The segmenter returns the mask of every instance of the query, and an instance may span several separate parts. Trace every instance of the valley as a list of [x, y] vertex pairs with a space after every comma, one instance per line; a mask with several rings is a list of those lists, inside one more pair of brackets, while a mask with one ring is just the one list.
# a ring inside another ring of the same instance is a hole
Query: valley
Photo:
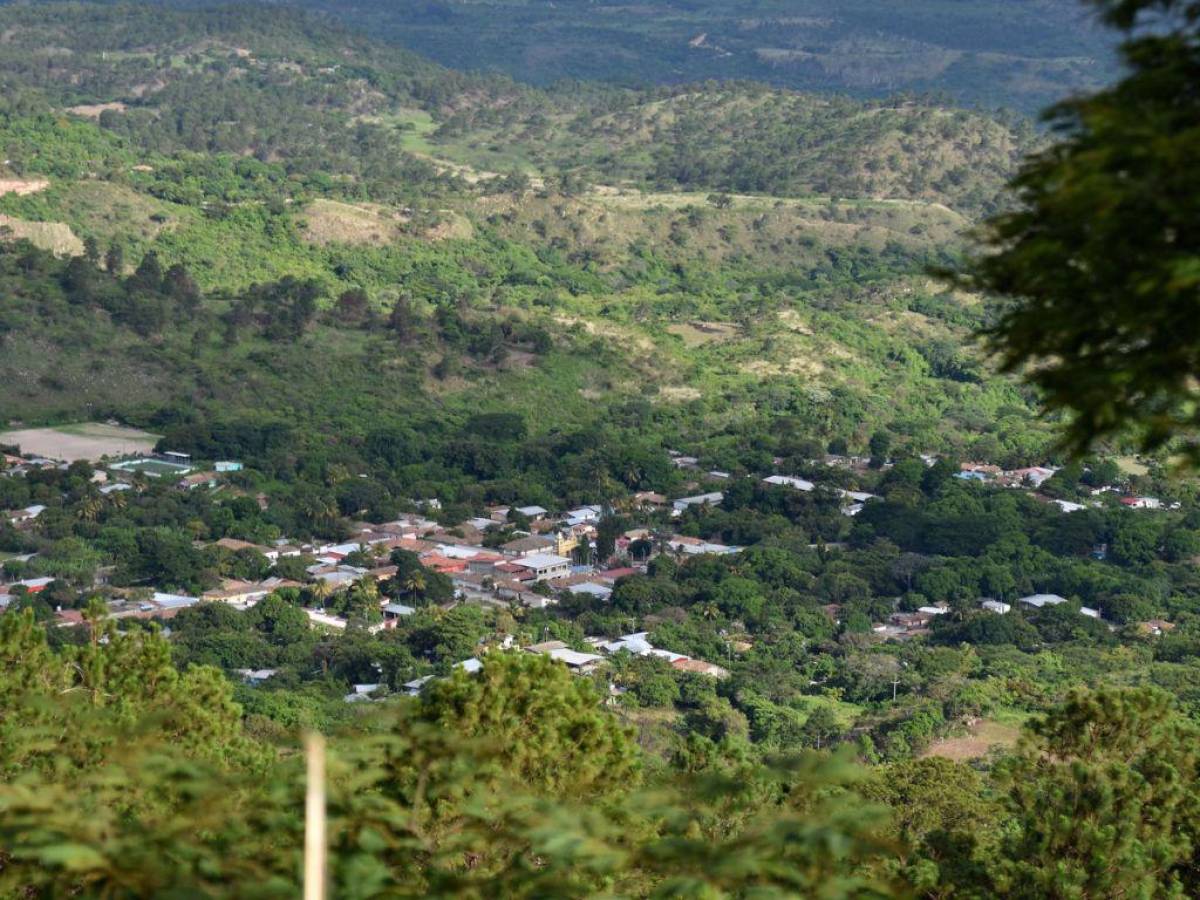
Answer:
[[[1101, 27], [1092, 6], [1025, 0], [644, 2], [441, 0], [408, 4], [51, 2], [0, 4], [0, 849], [0, 897], [786, 897], [865, 898], [1190, 896], [1200, 891], [1193, 839], [1200, 829], [1200, 497], [1196, 480], [1193, 184], [1195, 30], [1134, 38], [1125, 3]], [[1060, 109], [1053, 129], [1031, 116], [1040, 105], [1123, 78], [1110, 57], [1119, 40], [1150, 76]]]

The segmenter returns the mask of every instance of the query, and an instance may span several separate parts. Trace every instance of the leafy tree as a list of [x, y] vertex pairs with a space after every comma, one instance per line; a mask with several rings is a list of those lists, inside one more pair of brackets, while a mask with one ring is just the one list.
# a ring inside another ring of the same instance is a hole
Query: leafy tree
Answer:
[[803, 738], [808, 745], [818, 749], [826, 748], [832, 744], [842, 732], [842, 727], [832, 709], [824, 704], [816, 706], [805, 720], [802, 731]]
[[967, 281], [975, 287], [1012, 297], [987, 334], [1009, 371], [1020, 371], [1042, 390], [1049, 409], [1072, 412], [1064, 437], [1072, 449], [1083, 452], [1098, 438], [1130, 431], [1149, 449], [1176, 435], [1191, 435], [1200, 425], [1193, 382], [1200, 367], [1200, 320], [1191, 313], [1196, 287], [1196, 235], [1190, 226], [1200, 194], [1200, 177], [1189, 161], [1192, 137], [1200, 119], [1200, 100], [1191, 89], [1200, 71], [1200, 7], [1192, 0], [1094, 0], [1107, 22], [1122, 31], [1126, 76], [1110, 89], [1058, 105], [1048, 115], [1061, 141], [1029, 160], [1014, 183], [1020, 206], [992, 221], [984, 239], [992, 251], [976, 258]]
[[619, 786], [626, 789], [636, 779], [639, 765], [629, 735], [601, 707], [600, 698], [588, 681], [572, 676], [562, 664], [538, 654], [492, 653], [484, 657], [482, 670], [472, 675], [461, 670], [438, 682], [422, 696], [420, 716], [427, 721], [472, 739], [485, 740], [498, 748], [508, 770], [526, 784], [543, 786], [567, 796], [586, 794]]
[[1154, 517], [1128, 512], [1121, 516], [1116, 526], [1110, 546], [1110, 551], [1114, 560], [1125, 565], [1142, 565], [1154, 559], [1157, 553], [1161, 536], [1161, 526]]
[[1063, 705], [1033, 725], [1017, 756], [1003, 768], [1001, 776], [1008, 793], [1006, 804], [1014, 817], [1015, 831], [1004, 841], [994, 865], [995, 888], [1005, 895], [1057, 897], [1165, 896], [1194, 893], [1197, 886], [1192, 860], [1193, 837], [1200, 822], [1200, 801], [1195, 790], [1197, 771], [1197, 729], [1174, 709], [1169, 695], [1155, 689], [1110, 689], [1074, 691]]

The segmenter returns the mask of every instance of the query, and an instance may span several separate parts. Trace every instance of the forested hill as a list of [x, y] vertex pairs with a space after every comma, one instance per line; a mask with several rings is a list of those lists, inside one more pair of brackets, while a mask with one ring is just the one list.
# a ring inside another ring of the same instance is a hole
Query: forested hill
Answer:
[[1083, 4], [1053, 0], [911, 0], [903, 3], [880, 3], [875, 0], [756, 0], [743, 2], [647, 0], [636, 4], [574, 0], [437, 0], [401, 4], [386, 0], [304, 0], [304, 4], [457, 68], [505, 73], [523, 81], [546, 85], [562, 79], [600, 80], [628, 84], [675, 84], [710, 79], [750, 79], [798, 89], [881, 97], [901, 91], [945, 93], [960, 102], [1035, 111], [1067, 93], [1107, 82], [1116, 75], [1110, 37], [1095, 25]]
[[643, 92], [576, 84], [541, 92], [500, 78], [461, 74], [356, 36], [327, 21], [251, 6], [169, 11], [146, 6], [54, 4], [1, 10], [0, 74], [12, 105], [33, 92], [52, 107], [96, 120], [108, 131], [147, 151], [245, 154], [281, 161], [290, 172], [354, 176], [373, 199], [380, 199], [382, 173], [411, 166], [397, 151], [440, 157], [487, 172], [566, 175], [575, 180], [656, 188], [928, 201], [975, 213], [991, 208], [1006, 178], [1034, 138], [1030, 122], [898, 99], [867, 103], [769, 89], [753, 84], [705, 84]]
[[[975, 300], [947, 293], [923, 275], [927, 265], [951, 260], [961, 231], [996, 202], [1003, 180], [1035, 137], [1028, 123], [926, 104], [829, 99], [749, 85], [704, 85], [644, 92], [580, 84], [544, 92], [498, 78], [459, 74], [304, 15], [281, 9], [167, 10], [157, 6], [48, 4], [0, 7], [0, 78], [8, 87], [0, 104], [4, 229], [60, 256], [84, 255], [90, 271], [16, 253], [4, 266], [10, 292], [3, 308], [5, 394], [0, 417], [51, 422], [103, 414], [148, 424], [186, 417], [211, 422], [279, 420], [298, 434], [357, 436], [380, 417], [431, 416], [447, 434], [480, 409], [534, 409], [528, 424], [545, 429], [597, 421], [632, 402], [700, 442], [768, 427], [758, 420], [784, 408], [821, 438], [862, 445], [876, 428], [898, 421], [916, 447], [981, 444], [982, 455], [1034, 461], [1042, 443], [1013, 384], [993, 377], [964, 338], [987, 314]], [[178, 265], [194, 285], [200, 302], [179, 306], [176, 285], [161, 296], [162, 275]], [[290, 325], [290, 303], [312, 307]], [[145, 278], [128, 283], [152, 252]]]

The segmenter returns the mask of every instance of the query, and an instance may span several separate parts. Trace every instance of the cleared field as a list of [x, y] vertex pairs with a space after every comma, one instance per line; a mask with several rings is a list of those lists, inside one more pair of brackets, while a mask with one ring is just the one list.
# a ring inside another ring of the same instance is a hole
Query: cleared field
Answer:
[[12, 193], [21, 196], [39, 192], [49, 187], [49, 181], [44, 179], [28, 179], [0, 178], [0, 195]]
[[361, 204], [357, 205], [318, 198], [305, 208], [303, 218], [305, 239], [318, 245], [335, 244], [387, 244], [399, 237], [404, 217], [396, 212], [375, 204]]
[[984, 720], [972, 728], [969, 734], [960, 737], [946, 738], [934, 742], [923, 755], [944, 757], [951, 760], [962, 761], [983, 757], [994, 747], [1008, 749], [1015, 746], [1021, 730], [1017, 725], [1003, 723], [992, 720]]
[[83, 254], [83, 241], [63, 222], [30, 222], [0, 213], [0, 239], [26, 239], [39, 248], [53, 253], [57, 256], [76, 256]]
[[151, 452], [160, 436], [130, 428], [100, 423], [83, 423], [75, 425], [46, 428], [24, 429], [0, 432], [0, 444], [17, 445], [23, 452], [71, 462], [80, 460], [95, 461], [108, 457]]

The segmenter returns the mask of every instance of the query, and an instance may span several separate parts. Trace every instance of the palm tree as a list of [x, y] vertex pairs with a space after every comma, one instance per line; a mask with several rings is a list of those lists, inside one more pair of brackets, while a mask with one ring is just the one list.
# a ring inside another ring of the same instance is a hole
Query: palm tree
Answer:
[[644, 470], [636, 461], [630, 460], [625, 467], [622, 475], [622, 479], [629, 488], [636, 488], [640, 485], [644, 478]]
[[365, 577], [359, 583], [359, 588], [365, 602], [378, 604], [380, 596], [378, 583], [374, 577]]
[[94, 522], [98, 519], [103, 509], [103, 501], [100, 496], [93, 494], [84, 498], [80, 503], [77, 509], [77, 515], [82, 521]]
[[402, 589], [406, 598], [415, 600], [423, 594], [427, 586], [423, 571], [420, 569], [413, 569], [406, 577], [402, 585]]
[[332, 585], [327, 581], [323, 579], [319, 579], [311, 585], [310, 591], [314, 599], [316, 599], [322, 608], [325, 606], [325, 602], [332, 593]]

